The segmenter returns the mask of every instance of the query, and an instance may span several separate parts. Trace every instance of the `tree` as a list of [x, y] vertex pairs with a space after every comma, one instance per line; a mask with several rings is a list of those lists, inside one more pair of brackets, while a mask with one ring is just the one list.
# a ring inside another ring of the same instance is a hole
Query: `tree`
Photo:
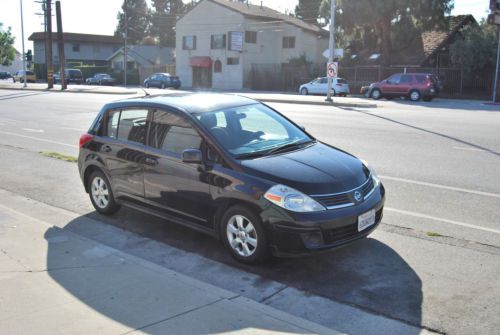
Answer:
[[11, 34], [11, 30], [10, 26], [6, 31], [2, 29], [3, 24], [0, 22], [0, 64], [4, 66], [8, 66], [12, 64], [12, 63], [15, 58], [15, 50], [13, 46], [15, 39]]
[[165, 46], [175, 47], [175, 25], [179, 16], [184, 13], [185, 7], [182, 0], [152, 0], [154, 11], [152, 15], [151, 25], [149, 31], [150, 35], [158, 38], [160, 45]]
[[[341, 26], [346, 33], [358, 33], [362, 30], [373, 31], [377, 37], [377, 42], [379, 50], [382, 56], [382, 62], [387, 65], [391, 65], [391, 56], [393, 49], [393, 27], [399, 23], [405, 21], [406, 23], [411, 22], [420, 29], [430, 29], [442, 24], [444, 16], [449, 13], [453, 7], [453, 0], [398, 0], [384, 1], [362, 0], [337, 0], [338, 6], [336, 16], [336, 23]], [[322, 17], [329, 18], [331, 0], [322, 0], [320, 11]]]
[[128, 28], [127, 30], [128, 42], [133, 43], [140, 43], [147, 35], [151, 19], [151, 12], [147, 5], [145, 0], [124, 0], [122, 7], [122, 11], [117, 14], [118, 24], [115, 32], [115, 36], [123, 37], [125, 33], [125, 17], [127, 17]]
[[299, 0], [299, 1], [295, 9], [295, 15], [299, 18], [306, 22], [313, 24], [317, 24], [320, 12], [320, 7], [322, 0]]
[[482, 70], [486, 68], [494, 68], [496, 63], [497, 43], [496, 26], [487, 24], [483, 21], [478, 25], [470, 25], [464, 28], [461, 32], [461, 36], [454, 42], [450, 48], [450, 54], [452, 62], [455, 65], [460, 66], [469, 72], [474, 72]]

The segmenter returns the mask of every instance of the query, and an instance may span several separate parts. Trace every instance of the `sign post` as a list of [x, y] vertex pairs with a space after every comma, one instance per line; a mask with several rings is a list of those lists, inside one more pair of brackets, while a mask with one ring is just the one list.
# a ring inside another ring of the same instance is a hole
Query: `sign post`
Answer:
[[[331, 11], [330, 26], [329, 55], [327, 70], [328, 78], [328, 83], [327, 96], [326, 100], [327, 102], [331, 102], [333, 101], [331, 97], [332, 83], [332, 77], [329, 75], [330, 71], [330, 65], [335, 62], [334, 61], [334, 26], [335, 10], [336, 0], [331, 0]], [[333, 65], [332, 68], [333, 70]]]

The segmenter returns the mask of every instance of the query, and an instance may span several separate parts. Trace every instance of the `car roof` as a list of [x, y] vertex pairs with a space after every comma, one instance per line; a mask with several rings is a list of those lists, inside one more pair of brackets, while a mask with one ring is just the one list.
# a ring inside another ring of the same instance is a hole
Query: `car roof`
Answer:
[[117, 101], [106, 105], [104, 108], [109, 109], [133, 107], [174, 108], [183, 112], [190, 114], [209, 112], [235, 107], [259, 103], [258, 101], [241, 96], [229, 94], [205, 93], [175, 93], [163, 95], [153, 95], [140, 98], [135, 98]]

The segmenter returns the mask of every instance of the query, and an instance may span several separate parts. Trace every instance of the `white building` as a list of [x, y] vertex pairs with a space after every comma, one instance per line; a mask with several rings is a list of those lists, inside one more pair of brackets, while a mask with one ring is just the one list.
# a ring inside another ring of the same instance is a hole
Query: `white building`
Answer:
[[276, 11], [264, 6], [248, 5], [244, 3], [225, 0], [202, 0], [176, 23], [176, 72], [181, 79], [183, 87], [210, 87], [222, 89], [240, 89], [245, 87], [253, 64], [280, 64], [287, 63], [290, 58], [298, 58], [304, 53], [308, 61], [316, 63], [325, 62], [322, 52], [328, 47], [328, 33], [317, 26], [309, 24], [301, 20]]

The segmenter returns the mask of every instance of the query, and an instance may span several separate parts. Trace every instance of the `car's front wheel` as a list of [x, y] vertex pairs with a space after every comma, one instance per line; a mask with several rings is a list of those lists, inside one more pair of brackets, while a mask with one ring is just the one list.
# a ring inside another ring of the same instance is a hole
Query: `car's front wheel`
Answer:
[[421, 97], [421, 95], [419, 91], [418, 90], [414, 90], [410, 92], [410, 100], [416, 102], [416, 101], [420, 101]]
[[250, 264], [254, 264], [262, 262], [267, 259], [269, 254], [268, 249], [268, 244], [261, 220], [253, 211], [241, 206], [234, 206], [225, 213], [222, 219], [222, 236], [224, 243], [231, 253], [234, 258], [243, 263]]
[[111, 187], [109, 182], [106, 176], [100, 171], [98, 170], [93, 172], [88, 180], [88, 188], [91, 201], [95, 209], [100, 213], [106, 215], [110, 215], [114, 213], [120, 209], [120, 207], [115, 201]]
[[308, 95], [308, 91], [307, 88], [302, 88], [300, 92], [302, 96], [303, 95]]
[[381, 91], [378, 89], [373, 89], [371, 93], [371, 97], [376, 100], [379, 100], [382, 96]]

